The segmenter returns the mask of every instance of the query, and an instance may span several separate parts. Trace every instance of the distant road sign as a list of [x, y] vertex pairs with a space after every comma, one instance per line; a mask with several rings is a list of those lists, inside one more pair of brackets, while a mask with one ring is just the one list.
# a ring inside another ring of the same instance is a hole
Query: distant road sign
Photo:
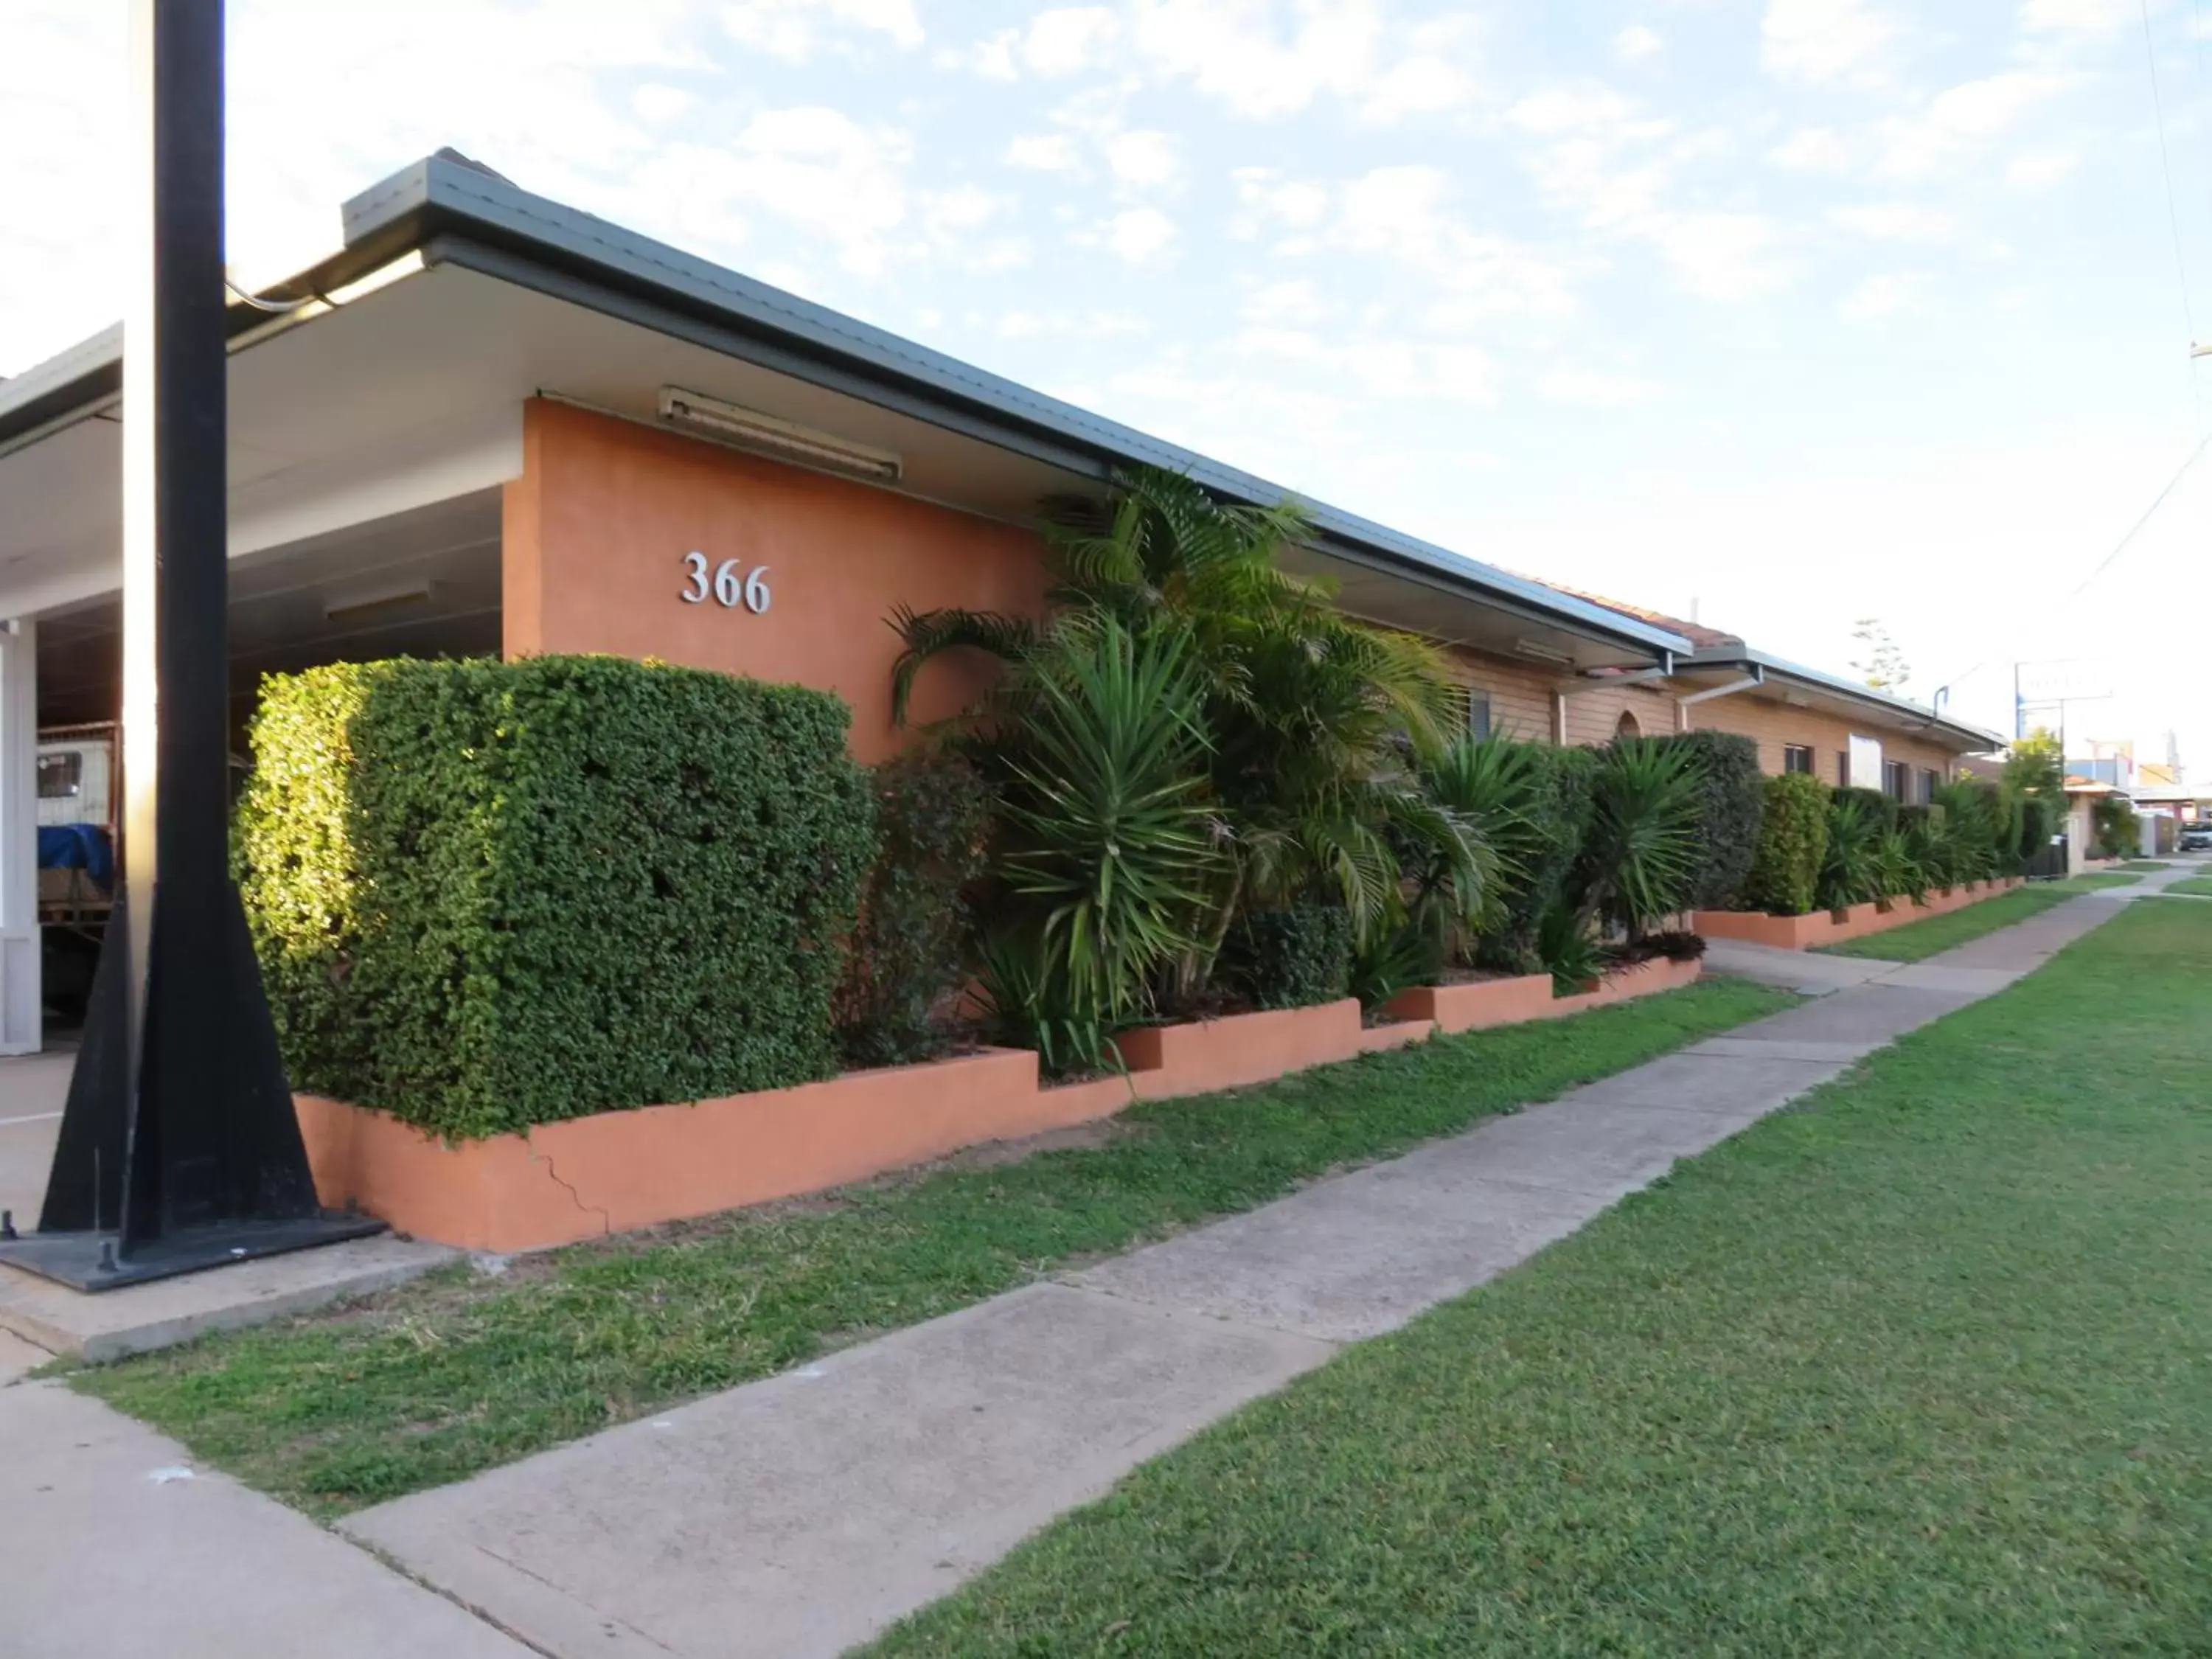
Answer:
[[2059, 702], [2101, 699], [2112, 695], [2109, 666], [2102, 663], [2081, 659], [2019, 664], [2019, 694], [2022, 702], [2029, 706], [2054, 705]]

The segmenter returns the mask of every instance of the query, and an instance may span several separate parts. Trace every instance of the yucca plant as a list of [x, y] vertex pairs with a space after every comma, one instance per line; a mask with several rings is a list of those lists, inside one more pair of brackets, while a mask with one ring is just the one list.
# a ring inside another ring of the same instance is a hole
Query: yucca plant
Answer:
[[1021, 714], [1017, 726], [993, 737], [993, 757], [1003, 777], [999, 874], [1006, 896], [1033, 924], [1016, 937], [1031, 937], [1044, 964], [1040, 982], [1060, 988], [1068, 1006], [1114, 1023], [1138, 1017], [1153, 971], [1190, 947], [1219, 856], [1206, 798], [1200, 690], [1185, 637], [1168, 629], [1135, 636], [1113, 619], [1085, 616], [1054, 629], [1023, 659], [1006, 702]]
[[1591, 814], [1577, 873], [1583, 888], [1583, 910], [1624, 931], [1632, 945], [1639, 944], [1656, 922], [1682, 909], [1692, 896], [1699, 866], [1696, 836], [1698, 782], [1688, 752], [1660, 738], [1620, 738], [1602, 750], [1593, 781]]
[[1562, 897], [1549, 906], [1537, 920], [1535, 950], [1544, 969], [1551, 974], [1558, 994], [1576, 994], [1601, 975], [1605, 965], [1604, 951], [1593, 933], [1590, 918], [1583, 908]]
[[1434, 858], [1407, 858], [1412, 921], [1440, 962], [1467, 965], [1477, 939], [1503, 927], [1510, 898], [1523, 890], [1544, 850], [1537, 796], [1543, 785], [1540, 753], [1534, 746], [1499, 736], [1477, 738], [1469, 732], [1418, 764], [1419, 779], [1428, 798], [1456, 817], [1462, 829], [1474, 879], [1464, 880], [1462, 864]]
[[1909, 896], [1916, 902], [1923, 901], [1929, 883], [1924, 871], [1915, 854], [1913, 839], [1909, 830], [1902, 826], [1886, 829], [1878, 835], [1873, 859], [1876, 896], [1883, 898]]
[[1831, 801], [1828, 838], [1819, 883], [1817, 903], [1823, 908], [1838, 911], [1881, 896], [1880, 860], [1885, 830], [1859, 791], [1838, 790]]

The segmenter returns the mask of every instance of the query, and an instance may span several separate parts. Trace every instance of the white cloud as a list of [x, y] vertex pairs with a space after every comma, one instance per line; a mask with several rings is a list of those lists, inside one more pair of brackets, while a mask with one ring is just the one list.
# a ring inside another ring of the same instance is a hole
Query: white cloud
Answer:
[[1149, 186], [1165, 183], [1176, 174], [1179, 166], [1175, 143], [1168, 133], [1153, 130], [1139, 130], [1116, 133], [1104, 145], [1107, 164], [1115, 179], [1127, 185]]
[[946, 48], [935, 54], [935, 63], [943, 69], [967, 69], [984, 79], [1012, 82], [1020, 78], [1015, 56], [1020, 38], [1017, 30], [1006, 29], [988, 36], [967, 48]]
[[1915, 203], [1885, 202], [1832, 209], [1828, 216], [1832, 222], [1871, 240], [1934, 243], [1953, 240], [1958, 229], [1951, 216]]
[[1140, 318], [1126, 313], [1093, 311], [1078, 315], [1037, 313], [1017, 310], [1001, 315], [995, 330], [1001, 337], [1016, 338], [1050, 336], [1095, 338], [1139, 336], [1150, 332], [1147, 324]]
[[1005, 210], [1006, 200], [971, 184], [928, 194], [923, 199], [923, 221], [934, 231], [945, 233], [977, 228]]
[[1375, 168], [1345, 185], [1327, 238], [1331, 246], [1381, 257], [1394, 271], [1417, 275], [1431, 284], [1438, 295], [1427, 312], [1431, 326], [1459, 332], [1499, 317], [1565, 318], [1577, 309], [1574, 270], [1522, 244], [1471, 229], [1451, 209], [1452, 180], [1442, 169], [1423, 165]]
[[1745, 301], [1780, 290], [1792, 281], [1796, 271], [1778, 253], [1779, 234], [1771, 221], [1758, 214], [1736, 211], [1698, 211], [1664, 216], [1651, 226], [1648, 234], [1686, 290], [1698, 297], [1724, 301]]
[[1562, 366], [1546, 372], [1534, 383], [1538, 396], [1546, 402], [1567, 407], [1604, 410], [1621, 409], [1651, 401], [1662, 392], [1658, 384], [1641, 376], [1621, 372]]
[[1872, 275], [1861, 283], [1838, 306], [1838, 314], [1847, 322], [1860, 325], [1873, 325], [1924, 313], [1927, 307], [1926, 295], [1929, 280], [1923, 273], [1899, 272]]
[[1761, 23], [1762, 62], [1769, 72], [1780, 77], [1817, 83], [1864, 76], [1898, 33], [1895, 24], [1867, 0], [1770, 0]]
[[902, 173], [909, 156], [906, 138], [895, 131], [864, 128], [837, 110], [817, 106], [762, 112], [726, 144], [681, 143], [664, 146], [642, 162], [626, 182], [633, 200], [644, 204], [665, 234], [711, 246], [738, 240], [746, 234], [745, 212], [764, 212], [827, 240], [844, 270], [867, 276], [881, 272], [894, 252], [889, 238], [907, 217]]
[[1661, 54], [1664, 48], [1663, 40], [1656, 31], [1645, 26], [1633, 24], [1624, 27], [1613, 38], [1613, 54], [1622, 64], [1633, 64], [1646, 61]]
[[1373, 83], [1361, 107], [1368, 119], [1388, 122], [1403, 116], [1434, 113], [1468, 105], [1476, 96], [1476, 84], [1471, 75], [1441, 58], [1406, 58], [1380, 76]]
[[1769, 154], [1768, 159], [1775, 165], [1795, 171], [1840, 174], [1849, 171], [1852, 162], [1851, 149], [1834, 130], [1826, 128], [1808, 128], [1797, 131]]
[[1918, 116], [1886, 120], [1879, 129], [1883, 149], [1880, 170], [1888, 176], [1911, 179], [1942, 172], [1973, 156], [2071, 84], [2069, 76], [2016, 70], [1957, 85], [1935, 96]]
[[1171, 219], [1157, 209], [1147, 206], [1125, 210], [1110, 217], [1104, 229], [1105, 246], [1119, 258], [1133, 264], [1151, 264], [1164, 258], [1175, 240], [1176, 229]]
[[1240, 309], [1240, 317], [1249, 326], [1262, 328], [1285, 326], [1309, 327], [1325, 322], [1338, 313], [1339, 307], [1322, 298], [1311, 281], [1301, 280], [1274, 281], [1261, 287], [1249, 296]]
[[1134, 0], [1133, 37], [1139, 53], [1164, 76], [1188, 80], [1202, 94], [1219, 100], [1237, 115], [1261, 118], [1284, 116], [1307, 107], [1320, 93], [1358, 94], [1366, 89], [1373, 76], [1381, 27], [1375, 9], [1364, 0], [1310, 0], [1299, 9], [1287, 36], [1277, 28], [1273, 8], [1238, 0]]
[[1032, 171], [1055, 172], [1073, 170], [1079, 165], [1073, 141], [1064, 134], [1018, 136], [1009, 143], [1004, 158], [1008, 165]]
[[2039, 150], [2018, 155], [2007, 165], [2006, 182], [2015, 189], [2028, 191], [2047, 188], [2071, 176], [2077, 170], [2081, 157], [2072, 150]]
[[655, 125], [665, 125], [679, 118], [691, 109], [696, 101], [695, 94], [688, 90], [657, 82], [647, 82], [638, 87], [632, 95], [632, 106], [640, 118]]
[[1020, 50], [1024, 64], [1034, 73], [1047, 77], [1066, 76], [1095, 64], [1119, 33], [1120, 23], [1112, 9], [1103, 7], [1060, 8], [1039, 13], [1031, 21]]
[[1243, 167], [1233, 171], [1240, 211], [1229, 222], [1231, 235], [1250, 240], [1268, 229], [1309, 230], [1319, 225], [1328, 213], [1331, 197], [1326, 186], [1311, 180], [1284, 179], [1274, 168]]
[[2103, 32], [2127, 27], [2139, 20], [2139, 9], [2128, 0], [2025, 0], [2020, 9], [2020, 25], [2024, 31], [2040, 33], [2077, 32]]
[[861, 32], [884, 36], [903, 50], [921, 46], [924, 33], [911, 0], [738, 0], [722, 9], [722, 25], [731, 38], [739, 43], [796, 63], [811, 58], [826, 39]]
[[1420, 399], [1488, 406], [1498, 401], [1499, 377], [1494, 360], [1479, 348], [1395, 334], [1364, 332], [1347, 337], [1320, 334], [1304, 329], [1276, 326], [1243, 328], [1229, 343], [1237, 356], [1316, 372], [1330, 385], [1355, 386], [1376, 398], [1396, 403]]

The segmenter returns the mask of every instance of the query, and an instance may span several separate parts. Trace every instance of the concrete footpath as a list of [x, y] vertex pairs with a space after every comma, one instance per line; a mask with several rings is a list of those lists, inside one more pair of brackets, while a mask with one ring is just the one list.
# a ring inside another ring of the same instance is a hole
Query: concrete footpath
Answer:
[[360, 1513], [335, 1534], [204, 1469], [150, 1431], [49, 1382], [0, 1389], [0, 1654], [391, 1654], [802, 1657], [839, 1654], [991, 1564], [1029, 1533], [1239, 1405], [1516, 1265], [1618, 1200], [1909, 1030], [2002, 988], [2117, 911], [2101, 894], [2077, 899], [1988, 939], [1913, 966], [1715, 945], [1714, 966], [1826, 993], [1793, 1009], [1394, 1160], [1318, 1182], [1277, 1203], [473, 1479]]

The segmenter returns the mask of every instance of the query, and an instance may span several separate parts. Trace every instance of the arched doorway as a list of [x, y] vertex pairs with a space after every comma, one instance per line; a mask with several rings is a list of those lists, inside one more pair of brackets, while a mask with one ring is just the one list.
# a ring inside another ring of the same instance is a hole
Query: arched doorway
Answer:
[[1634, 714], [1631, 711], [1624, 710], [1620, 716], [1616, 725], [1614, 734], [1616, 738], [1637, 738], [1642, 736], [1640, 726]]

